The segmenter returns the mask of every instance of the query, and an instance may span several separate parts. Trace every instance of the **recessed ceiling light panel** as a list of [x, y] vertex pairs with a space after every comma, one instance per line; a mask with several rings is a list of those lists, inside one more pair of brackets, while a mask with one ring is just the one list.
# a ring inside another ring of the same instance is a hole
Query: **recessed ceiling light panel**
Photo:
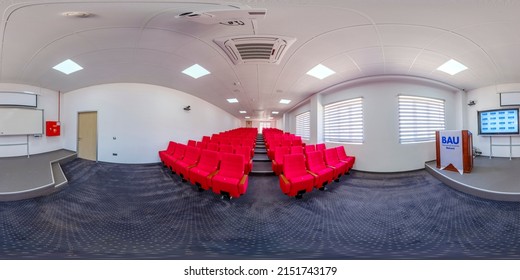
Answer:
[[231, 98], [226, 100], [230, 103], [238, 103], [239, 102], [238, 99], [234, 98]]
[[321, 80], [335, 73], [336, 72], [327, 67], [321, 64], [319, 64], [317, 65], [306, 73], [308, 75], [312, 76]]
[[288, 104], [292, 101], [291, 100], [285, 99], [281, 99], [279, 102], [279, 103], [284, 104]]
[[279, 114], [279, 112], [277, 111], [272, 111], [272, 114], [275, 115]]
[[192, 77], [192, 78], [197, 79], [203, 76], [210, 74], [210, 72], [201, 66], [197, 64], [195, 64], [182, 71], [182, 73]]
[[437, 70], [447, 73], [451, 75], [454, 75], [458, 73], [467, 69], [469, 68], [467, 67], [461, 63], [453, 59], [451, 59], [449, 60], [437, 68]]
[[52, 68], [63, 73], [67, 75], [83, 69], [83, 67], [82, 67], [75, 62], [69, 59], [66, 60], [60, 63]]
[[248, 112], [244, 111], [239, 111], [240, 114], [246, 114]]

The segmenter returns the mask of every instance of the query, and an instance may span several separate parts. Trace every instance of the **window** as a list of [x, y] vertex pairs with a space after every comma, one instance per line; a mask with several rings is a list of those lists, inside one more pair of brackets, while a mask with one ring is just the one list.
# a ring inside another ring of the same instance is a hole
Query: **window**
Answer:
[[259, 125], [259, 133], [261, 134], [263, 129], [266, 128], [271, 128], [271, 122], [260, 122]]
[[400, 143], [414, 143], [435, 141], [435, 131], [441, 130], [445, 130], [445, 101], [438, 99], [422, 97], [400, 95], [398, 99], [399, 107], [399, 131]]
[[310, 138], [310, 111], [307, 111], [296, 116], [296, 132], [295, 134], [299, 136], [304, 140], [309, 140]]
[[363, 98], [355, 98], [330, 104], [324, 106], [324, 140], [330, 142], [359, 143], [363, 142]]

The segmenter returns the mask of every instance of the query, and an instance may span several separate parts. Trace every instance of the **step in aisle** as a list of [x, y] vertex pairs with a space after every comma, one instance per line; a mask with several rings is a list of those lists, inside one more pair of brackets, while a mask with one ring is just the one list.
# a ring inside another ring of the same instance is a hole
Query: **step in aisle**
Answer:
[[260, 176], [267, 176], [274, 175], [274, 172], [272, 170], [272, 164], [270, 159], [268, 158], [265, 143], [262, 135], [258, 135], [257, 139], [254, 152], [253, 163], [253, 168], [250, 174]]

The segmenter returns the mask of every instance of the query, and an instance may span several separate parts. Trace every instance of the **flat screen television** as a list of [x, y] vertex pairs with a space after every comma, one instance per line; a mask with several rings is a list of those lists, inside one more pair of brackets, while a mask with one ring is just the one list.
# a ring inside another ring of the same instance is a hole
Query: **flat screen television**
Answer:
[[519, 134], [519, 108], [513, 108], [511, 109], [499, 109], [482, 111], [478, 111], [478, 123], [479, 135], [504, 135]]

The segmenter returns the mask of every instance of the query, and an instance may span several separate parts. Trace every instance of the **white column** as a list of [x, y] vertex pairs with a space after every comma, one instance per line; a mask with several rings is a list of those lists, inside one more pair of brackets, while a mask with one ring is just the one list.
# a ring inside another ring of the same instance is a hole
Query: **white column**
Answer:
[[324, 139], [323, 138], [323, 108], [321, 94], [316, 94], [311, 97], [310, 102], [310, 143], [323, 143]]

